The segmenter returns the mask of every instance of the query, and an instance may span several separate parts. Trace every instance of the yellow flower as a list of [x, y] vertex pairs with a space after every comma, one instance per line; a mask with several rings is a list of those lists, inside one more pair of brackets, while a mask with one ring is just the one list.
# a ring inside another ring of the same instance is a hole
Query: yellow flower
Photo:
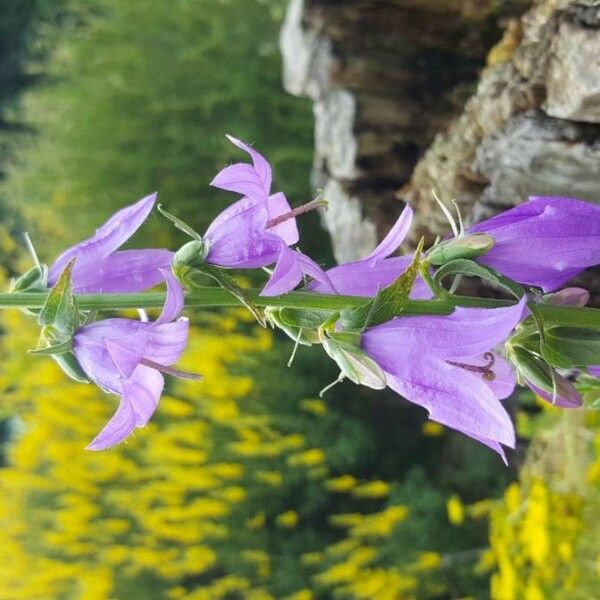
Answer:
[[464, 522], [465, 512], [463, 503], [457, 495], [452, 495], [447, 501], [447, 509], [448, 519], [451, 524], [457, 526], [461, 525]]
[[289, 510], [277, 516], [275, 520], [276, 524], [280, 527], [286, 529], [292, 529], [296, 527], [298, 523], [299, 519], [298, 515], [294, 510]]

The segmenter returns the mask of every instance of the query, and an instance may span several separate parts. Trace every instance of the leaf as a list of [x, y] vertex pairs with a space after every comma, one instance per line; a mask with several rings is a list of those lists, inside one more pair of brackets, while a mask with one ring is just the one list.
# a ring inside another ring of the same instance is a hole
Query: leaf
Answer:
[[73, 334], [79, 325], [79, 317], [75, 298], [73, 294], [71, 280], [73, 268], [76, 260], [74, 257], [67, 265], [61, 274], [57, 282], [48, 294], [46, 301], [38, 317], [38, 323], [43, 327], [49, 327], [62, 334], [70, 336]]
[[314, 309], [282, 308], [278, 312], [278, 316], [281, 323], [292, 327], [316, 329], [332, 318], [338, 312], [333, 310]]
[[460, 258], [451, 261], [438, 268], [433, 277], [435, 283], [442, 288], [442, 281], [447, 277], [453, 275], [462, 275], [470, 277], [477, 277], [493, 284], [503, 289], [520, 300], [525, 293], [524, 288], [513, 281], [503, 276], [492, 268], [480, 264], [468, 259]]
[[199, 233], [198, 233], [190, 226], [182, 220], [164, 209], [161, 204], [157, 204], [157, 209], [163, 216], [174, 224], [176, 228], [185, 233], [193, 239], [199, 241], [203, 241]]
[[600, 364], [600, 331], [574, 327], [553, 327], [545, 329], [545, 343], [542, 349], [543, 356], [549, 364], [558, 367], [565, 368], [580, 367]]
[[227, 290], [237, 298], [251, 313], [262, 327], [266, 327], [266, 323], [264, 315], [256, 305], [251, 295], [245, 290], [238, 285], [232, 276], [222, 269], [208, 264], [203, 264], [190, 270], [186, 276], [185, 281], [191, 288], [198, 287], [194, 282], [193, 277], [194, 273], [200, 273], [210, 277], [218, 283], [222, 287]]
[[388, 321], [402, 313], [408, 302], [410, 293], [421, 266], [421, 257], [424, 241], [422, 238], [415, 252], [413, 260], [407, 270], [392, 283], [378, 292], [373, 299], [356, 309], [341, 311], [341, 321], [345, 329], [354, 329], [363, 330], [368, 327]]

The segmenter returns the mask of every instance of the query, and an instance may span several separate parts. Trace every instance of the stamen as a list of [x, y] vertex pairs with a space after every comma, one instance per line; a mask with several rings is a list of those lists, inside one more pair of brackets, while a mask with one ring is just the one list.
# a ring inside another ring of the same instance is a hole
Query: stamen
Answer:
[[180, 379], [195, 380], [199, 381], [203, 379], [203, 375], [183, 371], [169, 367], [165, 366], [145, 358], [140, 359], [140, 364], [150, 367], [168, 375], [170, 375]]
[[455, 237], [459, 237], [459, 230], [453, 216], [438, 196], [435, 190], [436, 189], [432, 189], [432, 194], [450, 225]]
[[311, 211], [321, 207], [325, 207], [329, 204], [324, 200], [319, 198], [298, 207], [273, 219], [269, 220], [266, 225], [266, 229], [274, 227], [284, 222], [297, 216]]
[[35, 265], [38, 269], [42, 270], [42, 266], [36, 251], [34, 247], [28, 232], [24, 232], [23, 237], [29, 253]]
[[447, 363], [464, 369], [472, 372], [481, 373], [484, 380], [489, 381], [495, 381], [496, 376], [492, 368], [495, 363], [495, 355], [491, 352], [486, 352], [483, 356], [488, 362], [484, 365], [474, 365], [447, 360], [446, 361]]

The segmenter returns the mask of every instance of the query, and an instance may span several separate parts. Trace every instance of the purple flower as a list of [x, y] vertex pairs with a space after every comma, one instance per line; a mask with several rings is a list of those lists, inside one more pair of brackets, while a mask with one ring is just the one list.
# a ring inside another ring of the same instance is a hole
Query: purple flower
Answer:
[[82, 327], [75, 333], [73, 340], [75, 356], [87, 376], [105, 391], [120, 396], [120, 402], [117, 411], [98, 435], [87, 448], [92, 450], [101, 450], [117, 444], [129, 436], [135, 428], [145, 426], [156, 409], [164, 386], [163, 373], [184, 377], [189, 375], [170, 368], [179, 358], [187, 343], [189, 324], [185, 317], [174, 321], [184, 304], [180, 286], [170, 272], [165, 272], [161, 275], [167, 280], [167, 299], [159, 319], [154, 322], [143, 322], [120, 318], [114, 318], [98, 321]]
[[585, 269], [600, 263], [600, 206], [579, 200], [554, 197], [531, 197], [529, 201], [470, 228], [467, 233], [483, 232], [492, 236], [496, 243], [484, 256], [479, 257], [478, 261], [521, 283], [539, 287], [548, 292], [556, 289]]
[[226, 136], [234, 145], [248, 153], [253, 164], [237, 163], [224, 168], [211, 182], [212, 186], [241, 194], [245, 196], [227, 208], [211, 223], [202, 239], [209, 245], [206, 262], [221, 267], [247, 269], [259, 268], [277, 263], [272, 276], [263, 291], [262, 295], [276, 295], [294, 288], [300, 283], [305, 274], [327, 282], [321, 268], [304, 254], [288, 249], [300, 239], [294, 214], [283, 192], [271, 194], [272, 170], [267, 160], [259, 153], [243, 142], [231, 136]]
[[[330, 269], [325, 272], [335, 290], [319, 281], [312, 282], [308, 289], [323, 294], [330, 294], [334, 293], [358, 296], [372, 297], [381, 289], [393, 283], [399, 276], [403, 274], [412, 262], [413, 256], [389, 257], [402, 243], [411, 226], [413, 215], [412, 209], [407, 205], [391, 230], [378, 246], [365, 259], [340, 265]], [[432, 294], [428, 287], [421, 278], [417, 278], [410, 295], [414, 299], [424, 299], [431, 298]]]
[[366, 329], [362, 339], [362, 350], [384, 370], [388, 386], [410, 401], [427, 409], [431, 419], [462, 432], [495, 450], [506, 461], [501, 444], [514, 448], [515, 438], [513, 425], [500, 400], [509, 396], [514, 389], [515, 378], [508, 363], [492, 349], [503, 342], [523, 316], [526, 301], [524, 297], [519, 303], [511, 307], [492, 309], [458, 308], [449, 316], [430, 316], [398, 317], [386, 323]]
[[66, 266], [72, 258], [76, 257], [72, 278], [73, 290], [78, 293], [131, 293], [145, 290], [154, 286], [161, 282], [163, 278], [160, 269], [168, 269], [174, 254], [165, 249], [116, 250], [132, 236], [147, 218], [155, 203], [157, 194], [153, 194], [117, 212], [88, 239], [68, 249], [59, 256], [49, 270], [48, 277], [48, 286], [54, 286]]

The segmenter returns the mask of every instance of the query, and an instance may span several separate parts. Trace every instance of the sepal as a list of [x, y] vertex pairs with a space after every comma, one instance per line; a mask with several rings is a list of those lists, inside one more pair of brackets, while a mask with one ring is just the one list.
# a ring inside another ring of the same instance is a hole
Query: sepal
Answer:
[[265, 311], [265, 316], [267, 320], [273, 327], [277, 327], [283, 331], [293, 340], [302, 345], [309, 346], [321, 343], [321, 338], [319, 334], [319, 329], [339, 314], [334, 311], [311, 309], [303, 309], [268, 307]]
[[72, 258], [61, 274], [57, 282], [49, 292], [45, 303], [38, 317], [38, 324], [45, 328], [50, 328], [58, 334], [69, 338], [79, 326], [79, 314], [73, 292], [71, 278], [76, 258]]
[[427, 255], [430, 263], [437, 266], [442, 265], [456, 259], [471, 259], [486, 254], [495, 244], [494, 238], [488, 234], [482, 233], [476, 233], [450, 239], [439, 243], [431, 248]]

